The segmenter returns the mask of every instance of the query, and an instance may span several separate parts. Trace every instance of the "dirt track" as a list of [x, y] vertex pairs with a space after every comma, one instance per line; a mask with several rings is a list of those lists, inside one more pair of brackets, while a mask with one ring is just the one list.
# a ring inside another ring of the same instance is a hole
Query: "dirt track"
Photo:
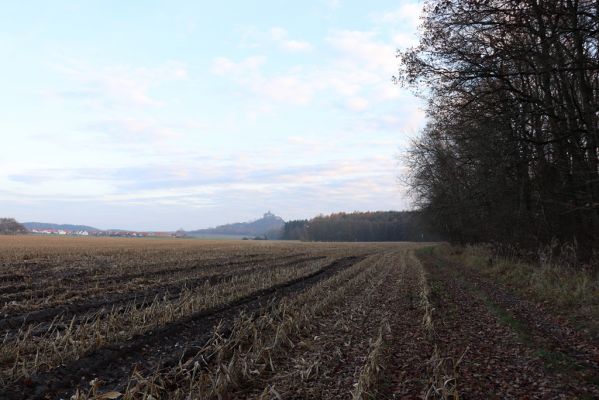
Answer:
[[[550, 399], [599, 398], [596, 362], [596, 352], [581, 352], [580, 347], [584, 340], [578, 335], [556, 337], [555, 332], [563, 332], [560, 328], [548, 323], [549, 317], [538, 309], [533, 303], [518, 299], [479, 277], [473, 270], [430, 256], [421, 257], [431, 288], [431, 299], [434, 309], [433, 313], [434, 331], [428, 334], [407, 321], [409, 333], [405, 333], [401, 344], [397, 346], [393, 366], [396, 370], [393, 393], [401, 398], [417, 398], [426, 392], [435, 399], [435, 390], [440, 394], [444, 392], [443, 379], [452, 380], [448, 386], [455, 384], [461, 399]], [[436, 348], [440, 357], [424, 359], [423, 354], [433, 355]], [[569, 364], [556, 365], [557, 360], [569, 359]], [[595, 351], [595, 347], [587, 343], [583, 348]], [[417, 313], [412, 312], [409, 320], [413, 320]]]

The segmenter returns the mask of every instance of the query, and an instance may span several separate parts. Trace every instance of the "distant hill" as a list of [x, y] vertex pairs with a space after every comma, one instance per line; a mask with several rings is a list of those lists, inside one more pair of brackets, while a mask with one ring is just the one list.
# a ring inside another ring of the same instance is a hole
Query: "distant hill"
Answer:
[[22, 224], [29, 230], [36, 229], [54, 229], [58, 230], [79, 231], [86, 231], [90, 232], [97, 231], [101, 230], [90, 226], [81, 225], [63, 224], [46, 223], [34, 222], [26, 222]]
[[0, 218], [0, 234], [4, 235], [21, 234], [28, 234], [27, 230], [22, 224], [18, 223], [15, 219], [11, 218]]
[[270, 212], [266, 212], [261, 219], [250, 222], [235, 223], [218, 226], [214, 228], [203, 229], [185, 232], [191, 236], [222, 235], [249, 236], [266, 236], [269, 238], [274, 238], [279, 236], [286, 222], [282, 218], [275, 215]]

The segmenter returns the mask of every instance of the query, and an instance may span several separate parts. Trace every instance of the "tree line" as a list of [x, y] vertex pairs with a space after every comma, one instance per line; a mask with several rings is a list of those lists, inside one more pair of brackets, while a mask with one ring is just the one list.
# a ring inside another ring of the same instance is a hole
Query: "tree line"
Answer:
[[0, 218], [0, 235], [26, 234], [29, 232], [22, 224], [18, 223], [15, 219], [11, 218]]
[[389, 212], [369, 212], [337, 213], [326, 216], [319, 216], [309, 220], [296, 220], [286, 222], [282, 233], [282, 240], [327, 241], [361, 241], [365, 242], [376, 241], [432, 241], [439, 240], [439, 237], [431, 234], [422, 226], [422, 222], [418, 212], [407, 211], [399, 212], [387, 211]]
[[397, 54], [401, 62], [397, 82], [416, 88], [427, 101], [427, 124], [420, 138], [413, 143], [407, 159], [411, 170], [408, 180], [424, 216], [444, 235], [456, 242], [495, 242], [533, 248], [556, 239], [562, 242], [577, 243], [581, 258], [588, 261], [599, 244], [599, 2], [590, 0], [429, 0], [425, 2], [419, 45]]

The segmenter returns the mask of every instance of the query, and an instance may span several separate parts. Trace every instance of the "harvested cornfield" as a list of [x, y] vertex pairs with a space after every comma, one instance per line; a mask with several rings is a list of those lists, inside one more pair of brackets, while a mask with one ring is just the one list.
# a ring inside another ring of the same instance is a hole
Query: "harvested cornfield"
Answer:
[[493, 292], [493, 287], [477, 284], [472, 271], [450, 265], [421, 244], [395, 243], [326, 243], [77, 238], [0, 237], [0, 333], [0, 399], [251, 399], [488, 398], [546, 398], [596, 395], [596, 388], [581, 373], [563, 374], [547, 370], [533, 349], [519, 338], [483, 296], [481, 288]]

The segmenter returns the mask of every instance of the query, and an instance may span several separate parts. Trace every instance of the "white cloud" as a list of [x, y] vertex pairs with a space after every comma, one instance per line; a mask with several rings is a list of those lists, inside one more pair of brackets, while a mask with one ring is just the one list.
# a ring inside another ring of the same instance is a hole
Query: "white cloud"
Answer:
[[[262, 70], [265, 63], [265, 59], [261, 57], [251, 57], [235, 62], [225, 57], [218, 57], [213, 60], [212, 72], [218, 75], [224, 75], [231, 79], [238, 85], [251, 93], [251, 98], [250, 107], [256, 109], [256, 100], [261, 99], [276, 103], [282, 102], [291, 104], [300, 105], [309, 103], [314, 95], [315, 89], [314, 85], [306, 80], [304, 71], [296, 69], [289, 70], [284, 73], [267, 76]], [[271, 106], [260, 104], [261, 108], [271, 110]]]
[[77, 99], [89, 106], [95, 107], [99, 105], [150, 106], [160, 106], [165, 104], [163, 100], [159, 100], [151, 96], [150, 92], [152, 88], [168, 81], [184, 80], [188, 78], [187, 66], [183, 63], [178, 61], [169, 61], [154, 68], [142, 67], [133, 67], [126, 65], [111, 65], [100, 67], [91, 66], [81, 62], [71, 61], [54, 67], [73, 81], [73, 86], [55, 94], [65, 98]]
[[314, 94], [314, 88], [310, 83], [305, 81], [301, 76], [289, 75], [283, 75], [279, 76], [276, 76], [271, 79], [265, 79], [256, 83], [254, 90], [259, 93], [263, 93], [276, 101], [282, 101], [289, 102], [293, 104], [306, 104], [310, 102]]
[[265, 58], [261, 56], [254, 56], [243, 59], [237, 63], [226, 57], [216, 57], [213, 61], [211, 70], [214, 74], [221, 75], [231, 75], [242, 76], [251, 73], [256, 73], [261, 66], [265, 63]]
[[349, 99], [348, 98], [347, 104], [348, 108], [353, 111], [360, 112], [360, 111], [364, 111], [368, 108], [369, 104], [367, 100], [361, 97], [353, 97]]
[[109, 118], [94, 122], [85, 127], [88, 130], [98, 132], [112, 140], [117, 139], [120, 141], [130, 141], [165, 140], [178, 139], [183, 137], [183, 130], [197, 128], [199, 127], [195, 124], [189, 125], [179, 123], [180, 127], [173, 124], [166, 124], [159, 121], [155, 118], [147, 117], [141, 118], [123, 117], [121, 118]]
[[337, 51], [344, 61], [353, 61], [358, 66], [364, 68], [371, 73], [381, 74], [383, 73], [392, 74], [395, 70], [397, 65], [397, 61], [395, 57], [395, 47], [390, 43], [377, 40], [377, 33], [372, 31], [341, 30], [334, 32], [326, 38], [327, 42]]
[[[404, 90], [392, 84], [391, 77], [397, 72], [396, 42], [407, 39], [400, 35], [383, 35], [376, 31], [334, 30], [324, 39], [330, 50], [325, 62], [317, 64], [308, 63], [279, 72], [272, 70], [264, 57], [255, 56], [236, 61], [221, 56], [214, 60], [212, 69], [213, 73], [226, 76], [239, 86], [251, 94], [250, 107], [256, 109], [256, 102], [270, 104], [269, 111], [283, 104], [300, 105], [313, 104], [315, 100], [329, 102], [329, 106], [341, 104], [350, 111], [364, 111], [381, 103], [397, 100], [406, 94]], [[272, 38], [281, 41], [287, 37], [287, 32], [281, 28], [272, 28], [271, 33]], [[252, 118], [256, 117], [256, 113], [252, 112]]]
[[419, 41], [416, 35], [403, 32], [393, 34], [392, 40], [393, 44], [397, 49], [402, 50], [412, 47], [417, 45]]
[[312, 50], [313, 46], [309, 42], [305, 41], [297, 40], [292, 40], [288, 38], [288, 33], [285, 29], [278, 27], [273, 27], [270, 31], [270, 36], [273, 41], [281, 48], [288, 51], [294, 52], [307, 51]]
[[423, 6], [422, 2], [416, 1], [410, 1], [405, 3], [393, 10], [375, 14], [374, 18], [375, 22], [398, 25], [404, 30], [409, 31], [415, 31], [419, 25]]
[[45, 199], [82, 201], [89, 200], [120, 203], [144, 201], [148, 204], [162, 204], [165, 200], [171, 204], [185, 205], [198, 200], [202, 203], [202, 195], [214, 202], [232, 195], [235, 199], [254, 198], [260, 193], [277, 196], [277, 192], [308, 190], [323, 197], [336, 192], [348, 194], [353, 186], [368, 187], [373, 194], [383, 191], [389, 192], [389, 184], [395, 175], [392, 157], [365, 157], [358, 159], [339, 159], [321, 163], [294, 164], [283, 166], [256, 156], [248, 157], [234, 157], [234, 161], [222, 162], [212, 159], [208, 165], [205, 160], [186, 160], [186, 164], [176, 168], [170, 164], [141, 165], [133, 170], [107, 167], [100, 170], [57, 169], [50, 171], [29, 168], [19, 170], [19, 176], [0, 176], [6, 196], [22, 195], [41, 202]]
[[334, 10], [338, 8], [341, 4], [341, 0], [324, 0], [325, 3], [328, 8]]

